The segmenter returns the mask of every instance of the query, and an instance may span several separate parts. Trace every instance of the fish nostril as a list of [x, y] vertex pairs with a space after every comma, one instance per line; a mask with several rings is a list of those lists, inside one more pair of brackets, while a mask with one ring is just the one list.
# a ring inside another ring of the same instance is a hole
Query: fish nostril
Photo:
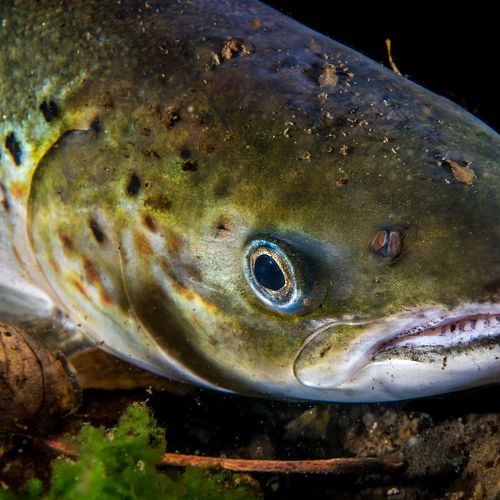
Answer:
[[388, 228], [390, 229], [384, 229], [377, 231], [370, 245], [372, 251], [377, 254], [392, 260], [399, 256], [401, 252], [403, 240], [401, 232], [397, 229]]

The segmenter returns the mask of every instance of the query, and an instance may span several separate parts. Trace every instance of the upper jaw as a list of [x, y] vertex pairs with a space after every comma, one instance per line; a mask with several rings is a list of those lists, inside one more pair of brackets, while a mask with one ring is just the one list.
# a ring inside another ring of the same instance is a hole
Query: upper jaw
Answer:
[[[298, 381], [305, 386], [318, 389], [340, 389], [355, 380], [362, 371], [374, 371], [375, 365], [400, 363], [405, 360], [409, 367], [417, 361], [419, 371], [424, 366], [437, 365], [437, 358], [426, 355], [437, 349], [447, 349], [450, 356], [467, 346], [478, 346], [486, 340], [496, 346], [500, 346], [500, 303], [470, 303], [452, 310], [436, 307], [423, 308], [370, 322], [342, 322], [330, 321], [317, 328], [304, 342], [294, 362], [294, 374]], [[345, 345], [340, 344], [341, 328], [347, 325], [354, 327], [351, 338], [346, 339]], [[412, 363], [405, 358], [405, 349], [413, 352]], [[376, 377], [385, 377], [384, 372], [378, 370]], [[440, 363], [443, 356], [439, 356]]]

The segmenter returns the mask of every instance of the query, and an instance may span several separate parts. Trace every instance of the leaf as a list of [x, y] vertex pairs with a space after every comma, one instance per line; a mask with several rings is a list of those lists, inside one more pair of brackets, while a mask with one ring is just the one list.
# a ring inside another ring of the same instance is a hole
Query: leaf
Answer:
[[78, 406], [80, 399], [80, 392], [62, 357], [50, 351], [40, 340], [21, 329], [9, 324], [0, 322], [0, 432], [25, 432], [29, 427], [30, 431], [41, 432], [49, 430], [58, 416], [68, 414]]

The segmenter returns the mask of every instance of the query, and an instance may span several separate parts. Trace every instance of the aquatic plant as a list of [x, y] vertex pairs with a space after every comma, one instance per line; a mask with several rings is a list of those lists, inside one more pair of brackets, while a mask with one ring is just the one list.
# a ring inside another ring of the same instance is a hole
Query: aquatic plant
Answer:
[[[247, 483], [238, 480], [239, 475], [202, 469], [187, 468], [184, 472], [173, 470], [160, 471], [157, 466], [166, 448], [165, 430], [158, 426], [150, 410], [143, 404], [136, 404], [126, 409], [117, 426], [111, 429], [99, 428], [87, 424], [83, 426], [77, 437], [77, 460], [66, 458], [56, 460], [53, 465], [49, 491], [42, 493], [43, 485], [38, 479], [32, 480], [26, 485], [24, 497], [64, 500], [153, 499], [161, 498], [176, 499], [216, 499], [239, 500], [256, 499], [262, 496]], [[0, 498], [20, 498], [9, 492], [0, 493]]]

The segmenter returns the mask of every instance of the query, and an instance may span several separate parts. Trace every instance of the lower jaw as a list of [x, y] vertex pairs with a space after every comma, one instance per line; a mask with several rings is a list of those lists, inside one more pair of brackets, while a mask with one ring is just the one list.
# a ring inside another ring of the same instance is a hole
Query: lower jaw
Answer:
[[500, 346], [500, 335], [490, 336], [482, 338], [474, 338], [467, 342], [451, 343], [447, 345], [428, 345], [424, 342], [420, 345], [398, 345], [376, 353], [372, 358], [373, 362], [395, 359], [402, 359], [425, 363], [440, 363], [443, 357], [448, 357], [454, 355], [466, 355], [474, 350], [491, 349]]
[[388, 359], [405, 359], [422, 362], [431, 362], [449, 355], [464, 355], [476, 349], [492, 349], [500, 345], [500, 315], [496, 313], [483, 313], [473, 315], [453, 317], [445, 319], [429, 328], [401, 333], [380, 345], [372, 358], [373, 362]]

